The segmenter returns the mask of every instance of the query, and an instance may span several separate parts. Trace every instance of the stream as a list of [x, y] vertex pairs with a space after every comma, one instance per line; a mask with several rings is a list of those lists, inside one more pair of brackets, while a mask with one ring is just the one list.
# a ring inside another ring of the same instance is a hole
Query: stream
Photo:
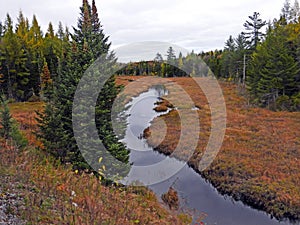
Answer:
[[[167, 94], [167, 91], [160, 88], [150, 88], [148, 91], [141, 94], [137, 97], [133, 98], [129, 104], [126, 133], [123, 142], [130, 150], [130, 161], [133, 165], [126, 181], [128, 183], [136, 181], [140, 181], [156, 193], [158, 200], [162, 194], [167, 192], [171, 185], [178, 193], [180, 200], [180, 208], [185, 212], [193, 212], [204, 213], [206, 217], [202, 220], [205, 224], [214, 225], [283, 225], [300, 224], [300, 223], [292, 223], [288, 221], [279, 221], [271, 217], [267, 213], [252, 208], [239, 201], [235, 201], [230, 197], [221, 195], [214, 187], [191, 168], [187, 164], [154, 151], [152, 147], [148, 145], [146, 140], [142, 136], [145, 129], [150, 126], [150, 122], [156, 117], [164, 113], [156, 113], [153, 109], [159, 98]], [[155, 176], [159, 177], [160, 175], [155, 169], [160, 162], [164, 162], [173, 166], [173, 168], [183, 168], [171, 177], [155, 184], [151, 184]]]

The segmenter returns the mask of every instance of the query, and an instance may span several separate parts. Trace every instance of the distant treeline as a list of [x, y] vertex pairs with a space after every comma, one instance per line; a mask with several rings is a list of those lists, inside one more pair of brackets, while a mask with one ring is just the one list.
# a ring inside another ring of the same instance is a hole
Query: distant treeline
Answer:
[[117, 75], [138, 76], [146, 76], [150, 75], [150, 76], [171, 77], [184, 77], [189, 76], [187, 73], [177, 67], [162, 61], [163, 62], [155, 61], [140, 61], [142, 62], [138, 62], [130, 63], [122, 69], [116, 72]]
[[211, 70], [209, 68], [202, 59], [200, 55], [195, 54], [193, 51], [185, 56], [180, 52], [178, 57], [176, 57], [176, 53], [174, 49], [170, 45], [166, 55], [168, 59], [164, 60], [161, 54], [157, 53], [154, 59], [150, 61], [131, 62], [126, 65], [120, 70], [115, 74], [120, 75], [128, 75], [135, 76], [144, 75], [166, 77], [182, 77], [207, 76], [211, 74]]
[[297, 0], [292, 4], [286, 0], [279, 18], [268, 22], [261, 19], [259, 12], [254, 12], [244, 24], [245, 30], [235, 38], [231, 35], [227, 41], [226, 40], [224, 49], [206, 52], [202, 52], [197, 54], [193, 52], [184, 57], [180, 52], [179, 57], [175, 57], [175, 51], [170, 47], [166, 55], [168, 59], [164, 61], [162, 55], [158, 53], [154, 60], [130, 63], [123, 69], [117, 75], [149, 75], [165, 77], [198, 76], [207, 76], [213, 73], [216, 78], [234, 82], [242, 85], [251, 103], [258, 106], [265, 107], [275, 110], [289, 110], [291, 111], [300, 110], [300, 8]]
[[[297, 0], [292, 4], [286, 0], [279, 18], [268, 22], [260, 18], [260, 14], [256, 12], [244, 23], [245, 30], [236, 37], [230, 36], [226, 42], [224, 49], [198, 53], [193, 52], [185, 56], [180, 53], [177, 58], [173, 47], [169, 48], [166, 55], [168, 59], [164, 60], [159, 52], [150, 62], [132, 62], [119, 71], [117, 75], [151, 75], [165, 77], [200, 76], [207, 76], [212, 73], [218, 78], [242, 84], [246, 89], [250, 100], [253, 104], [274, 109], [289, 110], [300, 110], [300, 22], [299, 18], [300, 14], [299, 5]], [[18, 101], [25, 101], [50, 95], [47, 87], [61, 79], [61, 72], [72, 45], [72, 34], [60, 24], [56, 34], [50, 22], [47, 32], [43, 35], [35, 15], [31, 22], [20, 12], [15, 27], [11, 18], [8, 14], [4, 23], [0, 23], [0, 90], [9, 98]], [[208, 66], [204, 65], [203, 60]]]

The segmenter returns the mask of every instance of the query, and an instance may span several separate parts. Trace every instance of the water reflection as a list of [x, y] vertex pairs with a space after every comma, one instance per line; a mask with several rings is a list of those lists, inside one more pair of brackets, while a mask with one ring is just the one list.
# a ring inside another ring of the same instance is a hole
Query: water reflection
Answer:
[[[131, 151], [130, 158], [130, 162], [134, 165], [129, 175], [125, 181], [129, 183], [137, 180], [141, 181], [145, 184], [155, 176], [160, 176], [159, 172], [153, 172], [157, 164], [163, 161], [171, 166], [177, 167], [180, 166], [184, 168], [177, 174], [166, 180], [157, 184], [149, 186], [157, 195], [160, 199], [161, 194], [166, 193], [171, 185], [178, 191], [181, 203], [182, 210], [193, 209], [208, 215], [203, 221], [208, 224], [237, 225], [288, 225], [293, 223], [285, 221], [280, 222], [275, 219], [271, 219], [266, 213], [251, 208], [240, 202], [234, 201], [229, 197], [225, 197], [219, 193], [197, 173], [192, 169], [175, 159], [167, 157], [157, 152], [153, 151], [153, 148], [147, 144], [146, 140], [142, 137], [143, 131], [149, 126], [151, 121], [159, 115], [153, 109], [156, 102], [164, 95], [168, 93], [163, 85], [158, 85], [151, 88], [146, 92], [141, 94], [132, 100], [129, 106], [126, 133], [123, 141]], [[149, 170], [142, 171], [143, 166]], [[154, 165], [150, 171], [149, 169], [151, 165]]]

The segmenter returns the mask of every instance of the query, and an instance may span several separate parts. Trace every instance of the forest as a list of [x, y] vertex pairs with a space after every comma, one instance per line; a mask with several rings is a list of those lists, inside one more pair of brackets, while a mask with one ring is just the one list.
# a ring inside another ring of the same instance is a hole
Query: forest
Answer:
[[[182, 70], [184, 66], [197, 65], [198, 67], [202, 60], [206, 63], [217, 78], [245, 85], [250, 99], [253, 104], [263, 107], [267, 107], [276, 110], [299, 110], [299, 70], [300, 50], [299, 31], [300, 27], [299, 16], [299, 5], [297, 0], [292, 4], [286, 0], [279, 18], [268, 22], [262, 19], [259, 12], [254, 12], [244, 24], [245, 29], [236, 37], [230, 36], [225, 43], [224, 49], [198, 53], [192, 52], [184, 57], [180, 52], [177, 57], [174, 50], [171, 46], [166, 53], [157, 53], [151, 62], [131, 63], [116, 74], [127, 75], [150, 75], [166, 77], [181, 76], [194, 76], [198, 72], [196, 67], [188, 74]], [[72, 33], [60, 23], [56, 34], [51, 21], [44, 35], [35, 16], [30, 23], [20, 10], [16, 25], [13, 24], [13, 20], [8, 14], [4, 23], [0, 23], [0, 61], [1, 89], [7, 98], [16, 101], [24, 101], [40, 99], [44, 100], [63, 76], [64, 66], [76, 42], [80, 41], [75, 35], [83, 28], [81, 24]], [[95, 25], [93, 20], [91, 26], [100, 26], [100, 31], [99, 35], [107, 46], [101, 46], [107, 52], [111, 44], [104, 35], [100, 23]], [[83, 47], [92, 49], [95, 41], [88, 46], [87, 42]], [[84, 23], [84, 15], [82, 11], [81, 23]], [[95, 9], [95, 5], [91, 10]]]
[[[300, 8], [297, 0], [292, 4], [286, 0], [279, 16], [271, 21], [264, 20], [259, 12], [254, 12], [244, 24], [244, 30], [234, 38], [233, 34], [225, 41], [223, 49], [197, 53], [193, 51], [186, 55], [176, 51], [170, 46], [166, 52], [158, 52], [151, 61], [131, 62], [126, 65], [118, 63], [109, 38], [105, 33], [94, 1], [83, 0], [76, 27], [69, 28], [60, 23], [56, 32], [51, 21], [46, 32], [42, 30], [35, 15], [31, 21], [20, 11], [16, 21], [7, 13], [5, 21], [0, 22], [0, 98], [1, 105], [0, 120], [0, 163], [0, 176], [4, 173], [16, 175], [13, 182], [21, 189], [27, 190], [25, 197], [27, 206], [31, 209], [23, 215], [34, 224], [49, 222], [54, 223], [83, 224], [86, 217], [86, 224], [98, 223], [117, 224], [149, 224], [152, 220], [163, 221], [167, 224], [190, 224], [192, 219], [184, 213], [175, 215], [160, 207], [153, 193], [143, 188], [126, 188], [115, 182], [128, 174], [128, 169], [116, 164], [118, 174], [114, 178], [105, 179], [115, 172], [104, 166], [112, 162], [103, 149], [92, 148], [93, 155], [90, 162], [86, 161], [87, 152], [80, 150], [74, 132], [85, 135], [89, 130], [89, 123], [80, 123], [80, 129], [74, 131], [73, 119], [84, 117], [79, 108], [74, 108], [73, 102], [79, 82], [93, 63], [102, 58], [104, 74], [111, 72], [111, 68], [118, 68], [117, 72], [106, 81], [97, 98], [95, 109], [95, 120], [98, 136], [105, 149], [120, 162], [129, 165], [130, 151], [115, 133], [111, 119], [113, 105], [115, 100], [128, 83], [140, 77], [156, 76], [176, 80], [184, 87], [189, 87], [190, 95], [197, 100], [197, 109], [205, 115], [209, 114], [204, 98], [189, 78], [214, 76], [219, 80], [224, 92], [228, 110], [228, 127], [223, 151], [213, 165], [201, 175], [208, 179], [221, 193], [228, 194], [257, 208], [264, 210], [279, 219], [286, 218], [299, 219], [299, 188], [294, 185], [299, 183], [298, 164], [296, 160], [299, 155], [297, 129], [300, 107]], [[170, 155], [178, 139], [173, 137], [179, 132], [177, 111], [173, 109], [163, 117], [171, 132], [161, 144], [157, 143], [161, 123], [155, 121], [150, 125], [157, 128], [157, 133], [153, 137], [149, 134], [149, 143], [153, 142], [159, 152]], [[196, 168], [202, 153], [201, 145], [208, 138], [210, 121], [204, 118], [204, 130], [194, 155], [188, 162], [189, 167]], [[293, 130], [289, 138], [280, 131], [286, 124]], [[289, 148], [287, 153], [280, 150], [279, 138], [284, 138], [284, 144]], [[253, 166], [253, 159], [266, 163], [270, 168], [266, 171], [263, 165]], [[288, 178], [284, 177], [282, 171], [288, 172], [291, 167], [293, 170]], [[51, 218], [47, 209], [51, 209], [58, 219]], [[253, 118], [261, 122], [260, 126], [250, 123]], [[282, 158], [283, 165], [277, 162], [273, 154]], [[101, 200], [102, 208], [97, 208], [96, 198]], [[128, 201], [134, 210], [127, 209]], [[79, 194], [75, 201], [76, 194], [72, 194], [74, 189]], [[236, 152], [240, 161], [235, 163]], [[19, 174], [23, 170], [30, 175]], [[100, 212], [104, 208], [104, 219]], [[268, 130], [269, 126], [274, 128], [272, 132]], [[143, 217], [149, 211], [149, 217]], [[2, 196], [0, 184], [0, 200]], [[98, 77], [103, 73], [96, 73]]]

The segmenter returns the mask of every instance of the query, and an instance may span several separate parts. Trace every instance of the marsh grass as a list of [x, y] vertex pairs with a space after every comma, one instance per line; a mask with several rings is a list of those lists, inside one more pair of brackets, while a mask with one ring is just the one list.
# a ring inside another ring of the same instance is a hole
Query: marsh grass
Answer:
[[143, 187], [123, 187], [119, 185], [107, 186], [103, 185], [100, 180], [92, 174], [82, 173], [72, 170], [70, 165], [63, 165], [51, 156], [41, 150], [42, 146], [40, 142], [35, 138], [34, 133], [36, 131], [35, 110], [43, 111], [43, 103], [18, 103], [9, 105], [13, 116], [20, 124], [21, 129], [30, 141], [28, 147], [21, 152], [3, 140], [0, 140], [1, 145], [0, 152], [0, 176], [2, 180], [10, 180], [5, 185], [8, 189], [12, 186], [17, 187], [21, 195], [24, 202], [24, 207], [20, 207], [18, 214], [29, 224], [97, 224], [188, 224], [188, 215], [178, 217], [176, 213], [168, 210], [158, 202], [154, 193]]
[[[222, 147], [217, 157], [209, 168], [204, 171], [198, 171], [207, 179], [222, 193], [231, 195], [236, 199], [263, 210], [280, 219], [287, 217], [291, 219], [300, 219], [300, 112], [275, 112], [268, 110], [249, 106], [246, 97], [239, 95], [240, 89], [235, 84], [219, 81], [225, 98], [227, 110], [227, 127]], [[187, 137], [184, 141], [184, 147], [181, 152], [171, 156], [181, 159], [185, 159], [193, 139], [198, 138], [198, 145], [192, 157], [188, 159], [188, 164], [197, 171], [199, 162], [205, 149], [210, 133], [210, 109], [204, 94], [192, 78], [168, 78], [173, 82], [184, 88], [193, 101], [198, 110], [200, 129], [199, 137]], [[172, 110], [167, 114], [153, 120], [150, 129], [146, 129], [145, 134], [150, 145], [155, 146], [156, 150], [168, 155], [172, 154], [178, 143], [181, 130], [181, 120], [176, 110]], [[181, 97], [175, 95], [174, 91], [170, 91], [171, 95], [167, 100]], [[190, 123], [189, 119], [185, 119], [185, 123]], [[161, 135], [166, 135], [162, 142]], [[124, 85], [125, 77], [122, 77]], [[167, 134], [161, 134], [167, 130]], [[164, 130], [162, 125], [167, 126]]]

